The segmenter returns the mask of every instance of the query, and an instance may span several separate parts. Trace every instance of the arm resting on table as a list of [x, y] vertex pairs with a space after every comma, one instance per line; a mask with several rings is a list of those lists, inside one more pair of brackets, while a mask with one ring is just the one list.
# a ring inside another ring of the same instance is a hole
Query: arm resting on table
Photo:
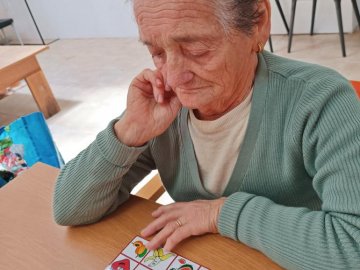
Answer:
[[106, 215], [112, 212], [121, 204], [129, 198], [130, 192], [135, 185], [154, 168], [154, 164], [149, 152], [148, 144], [142, 147], [129, 147], [121, 143], [116, 137], [113, 130], [114, 120], [109, 125], [106, 129], [98, 134], [96, 140], [92, 143], [76, 157], [65, 165], [60, 174], [55, 186], [54, 203], [53, 207], [55, 220], [58, 224], [65, 225], [76, 225], [92, 223], [97, 221]]

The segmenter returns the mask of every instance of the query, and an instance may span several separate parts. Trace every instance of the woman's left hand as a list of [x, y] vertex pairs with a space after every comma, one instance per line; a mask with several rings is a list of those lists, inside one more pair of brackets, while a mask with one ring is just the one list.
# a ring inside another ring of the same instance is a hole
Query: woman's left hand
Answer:
[[181, 241], [193, 235], [200, 235], [208, 233], [218, 233], [217, 223], [219, 214], [226, 198], [225, 197], [214, 200], [198, 200], [190, 202], [183, 202], [175, 203], [165, 206], [160, 207], [151, 214], [155, 219], [146, 228], [142, 230], [141, 235], [144, 237], [148, 237], [156, 233], [152, 240], [146, 245], [148, 249], [153, 250], [158, 248], [165, 243], [164, 250], [170, 251]]

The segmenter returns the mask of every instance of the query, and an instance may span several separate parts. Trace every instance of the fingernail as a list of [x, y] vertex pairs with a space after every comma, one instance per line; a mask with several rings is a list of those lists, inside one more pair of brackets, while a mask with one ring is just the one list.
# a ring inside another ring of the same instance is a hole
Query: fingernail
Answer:
[[167, 249], [167, 247], [165, 245], [163, 249], [165, 253], [166, 252], [167, 254], [167, 252], [171, 252], [171, 250]]

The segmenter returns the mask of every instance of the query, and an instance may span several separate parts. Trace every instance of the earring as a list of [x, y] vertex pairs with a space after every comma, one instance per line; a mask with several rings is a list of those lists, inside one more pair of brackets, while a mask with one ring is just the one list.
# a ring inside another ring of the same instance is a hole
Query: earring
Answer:
[[257, 53], [262, 53], [264, 50], [264, 46], [262, 42], [259, 42], [258, 45], [258, 49]]

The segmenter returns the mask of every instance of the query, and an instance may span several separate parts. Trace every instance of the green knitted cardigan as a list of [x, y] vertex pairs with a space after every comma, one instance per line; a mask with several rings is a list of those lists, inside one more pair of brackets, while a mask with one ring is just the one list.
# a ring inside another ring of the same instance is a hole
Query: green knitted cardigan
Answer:
[[[234, 239], [261, 251], [274, 261], [287, 269], [360, 269], [360, 103], [348, 81], [337, 73], [327, 68], [286, 59], [266, 52], [260, 54], [254, 87], [249, 123], [241, 150], [232, 175], [223, 195], [227, 197], [219, 218], [218, 225], [220, 234]], [[195, 155], [187, 124], [188, 110], [184, 107], [169, 128], [161, 135], [155, 138], [142, 147], [128, 147], [119, 142], [113, 132], [114, 119], [104, 131], [100, 132], [95, 140], [75, 158], [66, 164], [57, 180], [54, 198], [54, 214], [56, 222], [63, 225], [75, 225], [95, 222], [115, 210], [118, 206], [129, 198], [129, 193], [136, 184], [153, 169], [158, 169], [165, 188], [175, 201], [189, 201], [199, 199], [216, 199], [214, 195], [205, 190], [200, 179]]]

